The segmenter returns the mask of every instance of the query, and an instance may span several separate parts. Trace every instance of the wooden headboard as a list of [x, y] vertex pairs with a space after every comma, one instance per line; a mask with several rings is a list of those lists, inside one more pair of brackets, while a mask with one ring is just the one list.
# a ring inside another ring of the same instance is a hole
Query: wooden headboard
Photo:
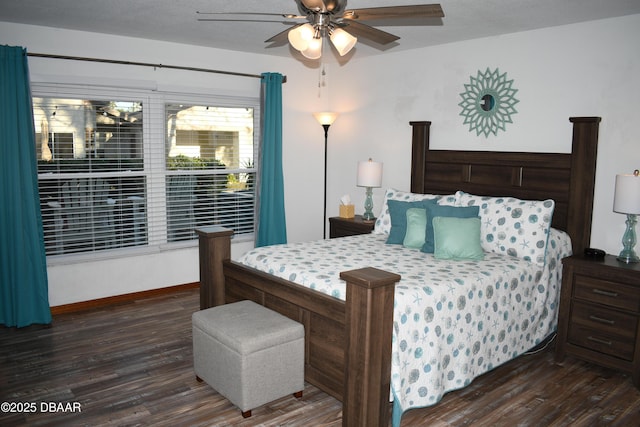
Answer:
[[478, 195], [497, 196], [509, 196], [529, 200], [553, 199], [556, 203], [552, 226], [570, 234], [574, 253], [581, 253], [590, 243], [599, 123], [602, 119], [598, 117], [574, 117], [569, 119], [573, 126], [572, 150], [570, 154], [562, 153], [493, 152], [483, 151], [429, 150], [429, 133], [431, 122], [425, 121], [410, 122], [413, 128], [412, 147], [411, 191], [415, 193], [452, 194], [459, 190]]

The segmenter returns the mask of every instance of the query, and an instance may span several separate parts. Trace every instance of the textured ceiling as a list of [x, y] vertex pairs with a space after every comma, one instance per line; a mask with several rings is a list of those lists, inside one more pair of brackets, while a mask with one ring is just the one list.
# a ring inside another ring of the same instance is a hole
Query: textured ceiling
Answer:
[[[299, 13], [294, 0], [237, 0], [233, 1], [211, 0], [105, 0], [101, 1], [79, 0], [0, 0], [0, 21], [4, 21], [152, 39], [254, 53], [289, 57], [299, 55], [287, 45], [272, 46], [264, 41], [289, 27], [278, 17], [234, 16], [243, 19], [269, 19], [274, 22], [198, 22], [196, 11], [217, 12]], [[376, 27], [401, 37], [398, 41], [382, 48], [361, 38], [350, 56], [361, 57], [477, 38], [640, 13], [640, 0], [441, 0], [445, 16], [442, 20], [432, 19], [426, 25], [401, 25], [397, 22], [376, 21]], [[347, 8], [360, 8], [432, 3], [408, 0], [349, 0]]]

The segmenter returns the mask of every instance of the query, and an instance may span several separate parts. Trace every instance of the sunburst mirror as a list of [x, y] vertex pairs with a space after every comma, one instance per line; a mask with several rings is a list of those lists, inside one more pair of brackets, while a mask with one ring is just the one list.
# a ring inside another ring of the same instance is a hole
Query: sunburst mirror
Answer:
[[488, 67], [484, 73], [479, 70], [476, 77], [470, 76], [470, 82], [464, 85], [465, 91], [460, 94], [462, 101], [458, 104], [462, 109], [460, 115], [464, 117], [463, 125], [469, 124], [469, 132], [475, 131], [477, 136], [484, 134], [487, 138], [490, 134], [497, 135], [498, 130], [505, 131], [505, 123], [513, 123], [511, 116], [517, 112], [514, 105], [520, 101], [514, 96], [518, 90], [513, 88], [513, 80], [507, 80], [506, 72], [501, 74], [497, 68], [491, 71]]

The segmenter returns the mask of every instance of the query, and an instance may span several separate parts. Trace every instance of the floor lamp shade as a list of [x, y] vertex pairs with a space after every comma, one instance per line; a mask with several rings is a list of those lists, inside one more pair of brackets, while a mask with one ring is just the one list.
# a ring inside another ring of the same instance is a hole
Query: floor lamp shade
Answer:
[[324, 126], [325, 125], [332, 125], [333, 123], [336, 119], [338, 115], [338, 113], [332, 112], [317, 112], [312, 114], [314, 115], [314, 116], [319, 123]]

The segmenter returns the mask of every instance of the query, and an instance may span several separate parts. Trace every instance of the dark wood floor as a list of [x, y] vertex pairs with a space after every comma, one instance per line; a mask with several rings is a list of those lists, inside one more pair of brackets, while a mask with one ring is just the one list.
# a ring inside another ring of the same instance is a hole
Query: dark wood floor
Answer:
[[[287, 397], [254, 410], [251, 418], [243, 419], [238, 410], [207, 385], [196, 381], [192, 369], [191, 314], [199, 308], [198, 290], [187, 290], [170, 295], [160, 296], [89, 311], [55, 316], [53, 327], [46, 329], [32, 327], [21, 330], [0, 327], [0, 402], [10, 402], [13, 410], [22, 404], [35, 405], [36, 413], [0, 412], [0, 426], [142, 425], [194, 426], [341, 426], [341, 407], [339, 402], [307, 384], [302, 399]], [[402, 426], [599, 426], [640, 426], [640, 392], [634, 388], [628, 376], [569, 358], [561, 365], [553, 363], [552, 345], [536, 354], [524, 356], [477, 379], [467, 388], [447, 394], [435, 407], [408, 411], [403, 418]], [[79, 404], [81, 412], [52, 412], [50, 402], [54, 404], [53, 409], [73, 409], [74, 403]]]

